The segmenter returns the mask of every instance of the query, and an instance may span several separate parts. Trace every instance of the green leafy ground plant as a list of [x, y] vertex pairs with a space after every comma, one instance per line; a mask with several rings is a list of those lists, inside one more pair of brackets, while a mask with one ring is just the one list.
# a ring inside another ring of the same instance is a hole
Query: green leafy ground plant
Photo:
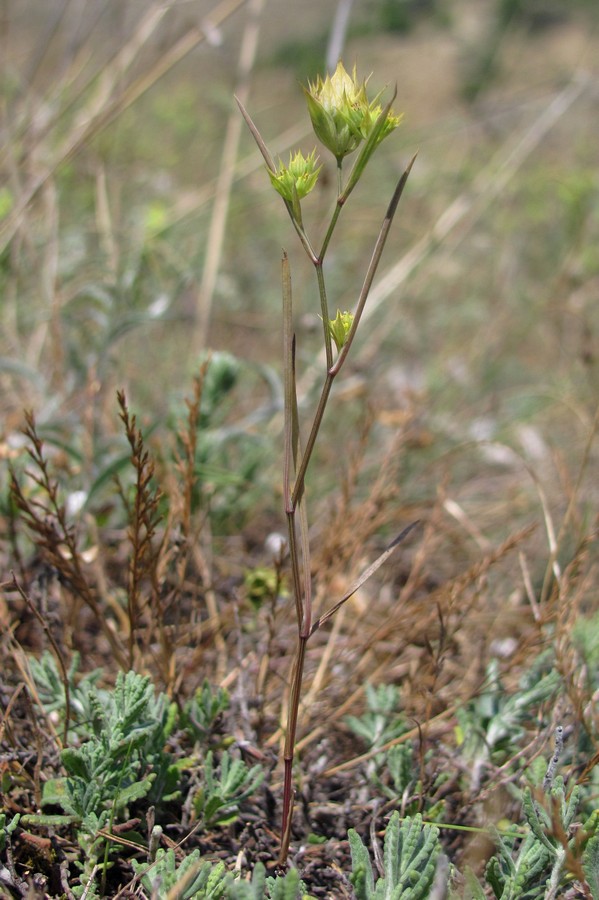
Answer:
[[220, 900], [227, 895], [227, 872], [223, 863], [212, 864], [201, 860], [199, 850], [195, 850], [186, 855], [179, 865], [173, 849], [165, 850], [159, 849], [155, 861], [150, 864], [141, 863], [136, 860], [132, 862], [135, 873], [140, 879], [143, 886], [150, 896], [155, 897], [175, 896], [181, 900]]
[[[180, 798], [183, 770], [198, 766], [198, 756], [177, 759], [165, 748], [176, 726], [187, 729], [202, 762], [202, 784], [193, 799], [194, 810], [203, 828], [231, 824], [237, 817], [241, 803], [255, 792], [265, 776], [258, 764], [251, 768], [224, 749], [216, 760], [213, 750], [207, 749], [215, 721], [229, 705], [228, 693], [221, 689], [213, 691], [206, 680], [180, 713], [164, 694], [156, 695], [150, 678], [133, 672], [119, 674], [113, 690], [99, 688], [96, 683], [102, 673], [95, 672], [76, 681], [76, 662], [69, 673], [71, 704], [70, 734], [84, 740], [79, 746], [66, 746], [60, 758], [67, 775], [45, 781], [42, 799], [43, 807], [60, 807], [63, 814], [45, 814], [24, 817], [25, 824], [50, 827], [71, 826], [75, 828], [78, 843], [86, 856], [80, 883], [87, 884], [96, 872], [99, 859], [108, 860], [109, 838], [113, 828], [134, 805], [159, 809]], [[47, 711], [65, 716], [64, 685], [53, 658], [47, 653], [39, 662], [33, 661], [31, 668]], [[184, 896], [219, 897], [225, 868], [214, 870], [206, 863], [194, 868], [194, 877]], [[148, 883], [173, 884], [191, 877], [189, 864], [176, 870], [173, 854], [159, 851], [147, 876]], [[129, 830], [126, 837], [132, 844], [145, 845], [141, 833]]]
[[488, 862], [484, 873], [484, 887], [470, 871], [466, 872], [466, 894], [451, 894], [456, 897], [464, 896], [473, 900], [483, 900], [487, 895], [483, 887], [490, 888], [496, 900], [555, 900], [575, 877], [584, 885], [588, 897], [597, 898], [597, 830], [599, 823], [599, 814], [595, 810], [584, 823], [575, 821], [580, 812], [581, 789], [577, 784], [567, 792], [562, 776], [557, 776], [553, 782], [552, 763], [547, 767], [546, 794], [527, 786], [522, 793], [523, 825], [496, 836], [498, 852]]
[[348, 832], [352, 858], [352, 873], [350, 877], [355, 889], [357, 900], [427, 900], [435, 879], [438, 858], [441, 850], [439, 842], [439, 830], [435, 826], [424, 824], [420, 815], [400, 820], [399, 812], [395, 812], [390, 819], [385, 836], [383, 858], [383, 874], [376, 878], [368, 852], [358, 833], [352, 829]]
[[[61, 761], [67, 775], [45, 781], [42, 799], [42, 807], [60, 807], [63, 811], [62, 823], [75, 826], [78, 844], [84, 852], [85, 862], [82, 869], [81, 884], [87, 884], [99, 861], [104, 857], [104, 870], [108, 860], [109, 845], [106, 841], [112, 829], [135, 803], [144, 800], [147, 806], [154, 802], [166, 803], [178, 796], [181, 765], [164, 749], [175, 722], [175, 710], [164, 694], [156, 695], [150, 678], [131, 672], [118, 674], [114, 691], [99, 690], [91, 679], [86, 680], [80, 695], [84, 698], [80, 711], [86, 714], [82, 723], [88, 738], [79, 746], [66, 746], [61, 753]], [[61, 821], [61, 816], [30, 816], [26, 821], [32, 824], [57, 826]], [[144, 839], [138, 834], [129, 834], [129, 840], [142, 844]], [[46, 674], [51, 667], [47, 659], [43, 670]]]

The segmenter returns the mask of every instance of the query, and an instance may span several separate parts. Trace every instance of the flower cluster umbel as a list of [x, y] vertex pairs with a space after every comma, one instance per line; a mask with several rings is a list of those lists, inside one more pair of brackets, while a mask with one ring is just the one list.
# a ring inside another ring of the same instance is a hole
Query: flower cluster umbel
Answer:
[[[304, 90], [314, 132], [323, 144], [335, 157], [339, 167], [344, 157], [352, 153], [378, 129], [368, 155], [372, 153], [378, 144], [398, 126], [402, 117], [393, 114], [389, 108], [385, 113], [384, 120], [379, 121], [384, 111], [379, 103], [380, 93], [372, 100], [368, 99], [366, 89], [367, 79], [359, 83], [355, 66], [351, 76], [345, 69], [340, 60], [333, 75], [327, 75], [324, 80], [319, 76], [314, 83], [309, 82]], [[272, 185], [290, 205], [297, 220], [301, 223], [301, 211], [299, 201], [309, 193], [315, 185], [321, 168], [315, 150], [306, 157], [299, 151], [292, 155], [287, 166], [280, 162], [276, 170], [268, 170]]]
[[307, 195], [315, 186], [321, 166], [317, 166], [316, 148], [305, 158], [299, 149], [294, 155], [290, 155], [288, 167], [281, 163], [276, 171], [267, 170], [272, 184], [276, 191], [286, 200], [292, 204], [293, 211], [297, 220], [301, 222], [301, 209], [299, 201]]
[[[341, 209], [361, 176], [370, 158], [378, 146], [399, 124], [402, 117], [394, 114], [389, 103], [383, 107], [379, 104], [380, 94], [370, 101], [367, 94], [367, 80], [359, 81], [355, 66], [350, 76], [340, 60], [333, 74], [309, 83], [304, 91], [314, 133], [336, 159], [338, 172], [338, 191], [337, 206], [320, 253], [321, 262]], [[272, 185], [285, 201], [291, 216], [305, 247], [310, 248], [303, 228], [301, 202], [313, 189], [317, 182], [320, 171], [316, 149], [306, 156], [299, 150], [291, 154], [287, 166], [281, 161], [276, 165], [264, 147], [258, 135], [258, 142], [267, 161], [267, 169]], [[350, 334], [354, 319], [353, 313], [338, 310], [335, 319], [330, 319], [327, 310], [326, 296], [322, 295], [321, 300], [323, 322], [328, 356], [333, 341], [340, 353]], [[361, 148], [344, 187], [342, 184], [342, 168], [344, 157]]]
[[[358, 148], [362, 141], [367, 139], [383, 110], [378, 102], [380, 94], [371, 101], [367, 98], [366, 88], [367, 80], [359, 83], [355, 66], [351, 77], [340, 60], [333, 76], [327, 75], [324, 81], [320, 76], [304, 90], [314, 131], [323, 144], [333, 153], [338, 162]], [[401, 116], [395, 116], [390, 111], [386, 114], [383, 127], [377, 139], [377, 144], [395, 129], [401, 121]]]

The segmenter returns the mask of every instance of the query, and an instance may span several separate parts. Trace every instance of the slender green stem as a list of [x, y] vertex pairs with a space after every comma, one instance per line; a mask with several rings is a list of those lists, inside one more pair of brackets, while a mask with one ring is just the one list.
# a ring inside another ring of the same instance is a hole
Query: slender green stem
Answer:
[[336, 205], [334, 210], [322, 244], [319, 259], [321, 266], [324, 261], [328, 246], [335, 228], [341, 211], [345, 203], [346, 198], [343, 195], [342, 172], [342, 159], [337, 161], [337, 198]]
[[[284, 253], [282, 261], [284, 386], [284, 488], [289, 548], [298, 632], [296, 656], [292, 675], [284, 753], [284, 780], [282, 830], [279, 861], [282, 866], [286, 862], [290, 840], [293, 805], [293, 764], [306, 645], [312, 626], [309, 541], [307, 517], [304, 504], [292, 504], [290, 495], [291, 469], [296, 473], [300, 454], [299, 423], [295, 374], [295, 340], [293, 332], [293, 310], [291, 277], [288, 256]], [[296, 530], [296, 513], [299, 507], [300, 518], [300, 536], [299, 547]], [[300, 546], [304, 572], [302, 585], [300, 561]]]
[[[309, 597], [309, 586], [307, 582], [302, 592], [300, 572], [300, 558], [295, 525], [295, 508], [290, 503], [291, 487], [291, 470], [296, 473], [299, 450], [299, 427], [295, 380], [295, 338], [293, 332], [293, 309], [291, 276], [288, 256], [284, 251], [282, 261], [283, 330], [284, 386], [284, 466], [283, 483], [288, 529], [288, 539], [297, 622], [300, 629], [304, 623], [307, 599], [301, 600]], [[305, 546], [307, 540], [301, 528], [300, 535], [303, 550], [302, 555], [306, 559], [307, 550]], [[306, 617], [311, 621], [311, 615]]]
[[328, 246], [338, 219], [345, 202], [341, 196], [338, 196], [335, 208], [332, 215], [331, 221], [329, 224], [321, 249], [319, 259], [321, 266], [323, 262], [328, 248]]
[[381, 258], [382, 254], [397, 207], [415, 159], [413, 157], [398, 183], [385, 215], [360, 294], [353, 323], [345, 343], [335, 363], [329, 366], [306, 446], [302, 456], [291, 497], [291, 505], [293, 509], [303, 494], [306, 473], [321, 425], [334, 379], [339, 372], [346, 359], [354, 337]]
[[288, 537], [289, 553], [290, 557], [294, 597], [296, 610], [296, 616], [299, 628], [304, 616], [302, 597], [299, 560], [299, 553], [293, 512], [287, 512]]
[[291, 495], [291, 506], [293, 510], [303, 495], [304, 487], [305, 477], [322, 421], [332, 386], [334, 378], [337, 373], [331, 374], [329, 369], [321, 393], [306, 446], [298, 470], [293, 491]]
[[315, 265], [319, 291], [321, 307], [321, 315], [323, 327], [326, 362], [327, 371], [331, 368], [333, 361], [332, 341], [329, 323], [330, 317], [327, 298], [326, 288], [322, 264], [319, 263]]
[[283, 484], [286, 505], [290, 494], [291, 468], [293, 457], [293, 442], [294, 444], [292, 409], [293, 373], [295, 362], [295, 346], [293, 334], [292, 315], [292, 301], [291, 282], [289, 264], [287, 254], [284, 250], [281, 267], [282, 277], [283, 311], [283, 349], [284, 371], [284, 461]]
[[314, 265], [318, 265], [319, 260], [304, 229], [301, 221], [297, 218], [293, 209], [293, 204], [285, 200], [285, 204], [296, 232], [309, 258]]
[[329, 313], [323, 269], [324, 259], [344, 202], [342, 198], [342, 158], [337, 161], [337, 202], [324, 238], [318, 258], [313, 261], [316, 271], [321, 304], [321, 312], [323, 323], [327, 372], [331, 368], [333, 361], [332, 340], [329, 325], [330, 314]]
[[343, 190], [342, 172], [343, 168], [343, 158], [339, 158], [337, 161], [337, 191], [338, 197], [341, 197]]

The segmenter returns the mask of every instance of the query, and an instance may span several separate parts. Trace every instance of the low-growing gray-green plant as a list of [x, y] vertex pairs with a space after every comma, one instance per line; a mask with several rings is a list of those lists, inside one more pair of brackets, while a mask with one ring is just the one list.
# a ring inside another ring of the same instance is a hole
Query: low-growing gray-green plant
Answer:
[[[176, 708], [164, 694], [156, 695], [150, 678], [131, 672], [118, 674], [113, 691], [100, 690], [91, 678], [80, 683], [75, 696], [82, 701], [76, 710], [86, 718], [74, 723], [74, 730], [88, 737], [80, 746], [68, 746], [61, 751], [61, 760], [67, 775], [47, 780], [43, 786], [42, 804], [44, 808], [58, 805], [63, 811], [64, 816], [46, 815], [25, 817], [28, 823], [45, 825], [71, 824], [76, 828], [77, 840], [85, 855], [81, 880], [82, 885], [89, 878], [94, 866], [103, 854], [106, 862], [108, 855], [108, 846], [103, 832], [110, 831], [132, 804], [144, 799], [147, 805], [165, 803], [179, 795], [180, 771], [187, 761], [174, 759], [164, 748], [175, 724]], [[43, 667], [34, 667], [34, 673], [43, 674], [45, 689], [56, 684], [51, 674], [54, 661], [46, 657]], [[132, 834], [130, 840], [142, 842], [141, 837]]]
[[[365, 766], [367, 779], [375, 791], [395, 803], [401, 803], [403, 814], [414, 814], [419, 811], [424, 811], [421, 802], [423, 792], [421, 778], [421, 761], [417, 758], [413, 742], [397, 743], [385, 750], [386, 745], [410, 730], [406, 720], [399, 710], [400, 702], [400, 692], [396, 685], [379, 685], [376, 689], [370, 683], [366, 687], [367, 709], [359, 716], [345, 716], [344, 721], [354, 733], [364, 741], [370, 751], [383, 748], [368, 760]], [[438, 819], [445, 805], [442, 800], [426, 807], [426, 817], [429, 821]], [[424, 757], [425, 764], [431, 759], [433, 751], [429, 750]], [[412, 799], [408, 804], [408, 794]]]
[[383, 860], [383, 874], [376, 878], [368, 851], [357, 832], [351, 828], [348, 833], [352, 859], [352, 873], [350, 877], [358, 900], [428, 900], [435, 878], [438, 858], [441, 851], [438, 828], [423, 822], [420, 814], [401, 820], [397, 810], [392, 816], [387, 827], [384, 843]]
[[[445, 808], [445, 802], [442, 798], [433, 802], [424, 790], [421, 778], [421, 764], [411, 743], [397, 744], [374, 757], [374, 768], [367, 772], [370, 784], [377, 793], [391, 801], [396, 805], [400, 804], [403, 814], [415, 814], [421, 809], [429, 822], [441, 821]], [[434, 750], [430, 749], [424, 756], [424, 763], [429, 764], [434, 756]], [[442, 774], [436, 778], [433, 787], [437, 787], [448, 777]]]
[[[274, 160], [256, 126], [240, 102], [240, 108], [266, 163], [267, 173], [273, 187], [281, 196], [303, 249], [315, 270], [325, 361], [325, 372], [318, 401], [305, 440], [302, 436], [296, 381], [296, 347], [290, 266], [287, 254], [283, 253], [282, 268], [284, 370], [284, 442], [283, 487], [297, 631], [295, 659], [292, 664], [284, 752], [284, 772], [280, 864], [286, 864], [290, 840], [293, 803], [293, 766], [307, 644], [310, 638], [343, 605], [389, 556], [411, 528], [405, 529], [337, 602], [332, 603], [324, 614], [315, 619], [312, 607], [312, 578], [308, 521], [306, 506], [306, 478], [335, 379], [343, 367], [353, 343], [397, 208], [411, 169], [411, 162], [397, 183], [385, 215], [354, 311], [337, 310], [331, 318], [324, 269], [325, 258], [341, 213], [380, 143], [399, 126], [401, 118], [392, 112], [393, 97], [384, 107], [379, 102], [380, 96], [368, 99], [366, 81], [359, 82], [355, 68], [351, 76], [340, 61], [334, 73], [309, 84], [304, 90], [313, 131], [337, 164], [337, 193], [336, 202], [319, 249], [314, 246], [304, 226], [302, 202], [316, 185], [320, 171], [315, 151], [305, 156], [301, 151], [291, 154], [288, 165]], [[356, 151], [357, 157], [346, 179], [343, 170], [344, 158]]]
[[263, 900], [267, 895], [267, 879], [265, 866], [259, 862], [254, 867], [250, 881], [238, 879], [228, 888], [227, 900]]
[[228, 876], [225, 865], [221, 862], [214, 864], [200, 859], [200, 851], [196, 849], [187, 854], [178, 865], [174, 849], [161, 849], [157, 851], [155, 860], [151, 863], [142, 863], [136, 860], [132, 860], [132, 866], [142, 885], [151, 897], [176, 897], [180, 900], [219, 900], [227, 895]]
[[240, 803], [252, 795], [263, 780], [265, 774], [258, 764], [249, 769], [242, 759], [234, 759], [226, 749], [221, 755], [218, 764], [214, 759], [213, 751], [207, 751], [203, 767], [203, 785], [194, 798], [194, 808], [206, 825], [227, 824], [237, 818]]
[[[490, 887], [496, 900], [554, 900], [567, 882], [575, 875], [583, 881], [598, 884], [599, 841], [597, 833], [599, 813], [594, 812], [584, 824], [575, 822], [579, 807], [581, 790], [577, 784], [567, 793], [562, 776], [558, 776], [543, 798], [536, 797], [529, 786], [522, 791], [522, 807], [526, 828], [524, 833], [521, 827], [514, 827], [510, 832], [497, 836], [498, 853], [489, 860], [485, 870], [485, 884]], [[488, 895], [472, 873], [468, 871], [466, 880], [468, 891], [473, 900], [482, 900]], [[593, 899], [599, 895], [592, 893]]]
[[349, 715], [344, 717], [344, 720], [354, 733], [365, 741], [369, 749], [374, 750], [398, 737], [409, 729], [405, 719], [399, 711], [400, 701], [399, 689], [393, 684], [388, 685], [382, 684], [375, 688], [372, 684], [367, 684], [365, 691], [367, 709], [359, 716]]
[[545, 896], [547, 876], [551, 865], [552, 853], [538, 837], [530, 830], [523, 839], [519, 829], [514, 829], [513, 837], [502, 835], [498, 841], [498, 854], [491, 858], [485, 870], [485, 881], [492, 889], [495, 897], [504, 900], [540, 900]]
[[97, 701], [101, 703], [108, 698], [108, 693], [96, 685], [102, 674], [102, 669], [97, 669], [78, 677], [78, 671], [80, 663], [80, 656], [78, 652], [73, 653], [70, 665], [66, 671], [66, 685], [56, 660], [49, 651], [45, 651], [40, 658], [30, 657], [29, 666], [35, 683], [38, 696], [46, 712], [58, 715], [61, 724], [67, 723], [67, 738], [69, 731], [81, 737], [89, 737], [93, 732], [93, 717], [92, 708]]
[[18, 826], [20, 818], [20, 814], [14, 815], [8, 822], [5, 813], [0, 813], [0, 851], [3, 850]]
[[257, 862], [252, 873], [251, 881], [236, 880], [229, 883], [227, 891], [227, 900], [315, 900], [306, 892], [305, 885], [301, 882], [297, 869], [290, 869], [286, 874], [273, 877], [266, 875], [266, 870], [262, 862]]
[[206, 746], [208, 743], [218, 721], [222, 715], [229, 707], [230, 702], [228, 692], [220, 686], [215, 692], [206, 678], [201, 686], [185, 703], [180, 718], [180, 726], [185, 729], [195, 741]]
[[[151, 800], [167, 802], [176, 795], [180, 765], [174, 765], [171, 754], [165, 751], [165, 745], [176, 724], [177, 712], [175, 704], [170, 702], [165, 694], [156, 694], [149, 676], [142, 676], [134, 672], [117, 674], [114, 690], [101, 689], [88, 677], [79, 684], [77, 697], [81, 698], [81, 717], [74, 723], [90, 738], [78, 748], [65, 748], [61, 755], [66, 769], [76, 775], [91, 774], [96, 758], [102, 766], [102, 755], [117, 766], [126, 759], [128, 772], [124, 784], [138, 780], [138, 772], [147, 773], [148, 781], [155, 783], [151, 795]], [[124, 786], [121, 780], [119, 791]]]
[[267, 876], [265, 867], [260, 861], [256, 864], [249, 881], [233, 877], [222, 862], [214, 863], [201, 859], [199, 849], [193, 850], [178, 864], [174, 849], [160, 849], [151, 863], [132, 860], [132, 866], [135, 874], [146, 891], [153, 897], [175, 896], [180, 900], [253, 900], [315, 900], [307, 892], [296, 869], [290, 869], [285, 875]]
[[482, 774], [482, 769], [490, 761], [502, 764], [522, 734], [526, 722], [531, 720], [539, 705], [556, 694], [560, 687], [561, 677], [558, 672], [547, 664], [547, 656], [538, 658], [522, 678], [518, 690], [511, 694], [506, 691], [500, 678], [498, 661], [494, 659], [488, 665], [484, 690], [464, 707], [457, 710], [461, 757], [471, 765], [471, 788], [476, 791]]
[[599, 900], [599, 834], [595, 833], [588, 841], [582, 855], [582, 866], [585, 877], [593, 898], [593, 900]]

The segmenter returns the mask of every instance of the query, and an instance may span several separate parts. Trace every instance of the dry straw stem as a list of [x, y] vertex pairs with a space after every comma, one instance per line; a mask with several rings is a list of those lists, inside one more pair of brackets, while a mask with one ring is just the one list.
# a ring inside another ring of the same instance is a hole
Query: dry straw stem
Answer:
[[41, 614], [29, 596], [18, 581], [14, 573], [11, 572], [12, 580], [0, 586], [0, 588], [16, 590], [27, 606], [30, 611], [38, 621], [47, 637], [55, 656], [57, 663], [65, 695], [65, 719], [63, 733], [63, 746], [67, 745], [71, 714], [71, 705], [70, 690], [67, 670], [63, 655], [47, 622]]
[[[161, 57], [136, 76], [132, 73], [142, 54], [170, 8], [170, 3], [154, 2], [141, 19], [133, 35], [100, 70], [85, 78], [78, 78], [81, 58], [74, 59], [61, 81], [54, 86], [46, 99], [50, 109], [52, 97], [60, 97], [65, 91], [69, 98], [66, 105], [58, 104], [56, 113], [39, 136], [35, 136], [25, 148], [28, 159], [49, 159], [47, 163], [36, 163], [35, 173], [23, 187], [13, 209], [3, 221], [0, 228], [0, 254], [4, 250], [21, 226], [27, 207], [45, 184], [65, 162], [71, 159], [109, 124], [119, 116], [189, 53], [206, 39], [211, 30], [216, 29], [248, 0], [222, 0], [205, 19], [204, 28], [192, 26], [164, 52]], [[29, 122], [17, 113], [17, 128], [8, 128], [6, 144], [0, 150], [0, 163], [9, 160], [13, 169], [23, 168], [22, 162], [11, 161], [10, 146], [22, 143], [14, 139], [20, 134], [27, 136]], [[52, 134], [60, 119], [70, 107], [81, 102], [83, 106], [65, 138], [57, 147], [53, 147]], [[129, 72], [130, 81], [125, 80]]]
[[559, 555], [564, 543], [571, 537], [576, 511], [578, 507], [591, 460], [591, 453], [599, 428], [599, 407], [597, 407], [588, 428], [588, 432], [574, 483], [571, 487], [566, 508], [561, 523], [557, 529], [551, 509], [551, 505], [544, 486], [538, 473], [525, 457], [510, 446], [509, 450], [514, 460], [520, 464], [529, 476], [537, 493], [542, 512], [549, 553], [542, 586], [537, 597], [533, 588], [525, 557], [521, 554], [520, 561], [525, 591], [536, 621], [541, 623], [543, 611], [549, 602], [552, 591], [556, 590], [561, 597], [563, 572], [559, 559]]
[[555, 641], [556, 667], [563, 677], [568, 697], [576, 717], [595, 744], [599, 735], [599, 723], [595, 711], [596, 705], [590, 695], [588, 674], [585, 666], [581, 666], [580, 654], [572, 637], [573, 630], [596, 605], [596, 589], [599, 567], [596, 557], [596, 546], [599, 539], [599, 517], [596, 517], [592, 530], [583, 538], [565, 569], [555, 593], [556, 613]]
[[343, 606], [375, 573], [387, 560], [405, 539], [420, 522], [417, 520], [406, 527], [400, 533], [391, 543], [383, 553], [368, 567], [336, 603], [314, 622], [310, 631], [310, 636], [317, 630]]
[[[228, 119], [219, 173], [216, 184], [215, 197], [204, 260], [201, 282], [196, 300], [196, 317], [195, 352], [198, 353], [208, 345], [211, 312], [215, 287], [222, 256], [225, 231], [231, 192], [234, 181], [236, 162], [243, 125], [243, 121], [232, 109]], [[264, 6], [264, 0], [248, 0], [248, 19], [244, 31], [239, 56], [236, 93], [241, 104], [246, 104], [249, 96], [250, 78], [255, 62], [259, 36], [260, 22]]]
[[[490, 570], [494, 566], [508, 554], [519, 547], [521, 543], [535, 531], [536, 523], [531, 523], [509, 536], [494, 550], [479, 559], [463, 573], [450, 580], [437, 589], [428, 597], [427, 602], [432, 614], [438, 603], [445, 614], [454, 613], [461, 619], [468, 613], [468, 606], [465, 593], [467, 588], [478, 583]], [[399, 614], [390, 617], [383, 627], [373, 636], [373, 640], [378, 641], [392, 634], [398, 625]], [[400, 593], [400, 605], [402, 598]]]
[[[344, 771], [348, 771], [377, 756], [386, 752], [394, 746], [408, 742], [422, 737], [422, 726], [418, 725], [410, 730], [405, 732], [400, 736], [375, 749], [355, 757], [345, 762], [329, 768], [323, 773], [323, 777], [330, 777]], [[427, 725], [427, 737], [431, 738], [436, 736], [440, 736], [452, 729], [452, 725], [446, 722], [453, 716], [460, 705], [456, 703], [448, 707], [437, 715], [431, 718]]]
[[577, 477], [571, 493], [565, 514], [557, 536], [548, 507], [537, 477], [532, 472], [542, 504], [550, 550], [550, 560], [546, 572], [540, 598], [541, 605], [547, 599], [551, 583], [551, 576], [553, 575], [558, 586], [561, 587], [561, 571], [557, 557], [561, 546], [569, 533], [582, 490], [584, 478], [591, 460], [591, 451], [599, 429], [599, 405], [595, 413], [588, 435], [579, 467]]
[[[342, 705], [327, 714], [327, 722], [339, 720], [356, 705], [363, 692], [363, 682], [365, 678], [374, 683], [379, 678], [389, 678], [389, 671], [401, 650], [394, 636], [406, 633], [406, 643], [422, 641], [422, 635], [433, 635], [438, 607], [442, 610], [444, 618], [453, 615], [457, 620], [452, 624], [450, 637], [465, 627], [466, 620], [476, 599], [476, 591], [473, 599], [469, 600], [467, 596], [468, 588], [476, 585], [487, 572], [508, 553], [516, 549], [532, 532], [535, 526], [530, 526], [511, 536], [496, 549], [472, 565], [466, 572], [444, 584], [427, 598], [426, 607], [430, 612], [428, 616], [419, 617], [417, 634], [413, 628], [413, 610], [406, 608], [407, 600], [413, 587], [404, 588], [397, 601], [398, 613], [386, 618], [384, 624], [374, 629], [367, 641], [356, 668], [355, 679], [362, 683]], [[426, 726], [418, 726], [405, 736], [390, 743], [389, 747], [425, 733], [427, 738], [437, 735], [447, 728], [443, 723], [457, 708], [480, 690], [478, 681], [475, 686], [468, 688], [466, 694], [440, 714], [426, 719]], [[352, 768], [376, 754], [377, 750], [372, 753], [359, 756], [328, 770], [326, 776]], [[298, 749], [303, 749], [322, 735], [324, 731], [323, 726], [318, 726], [297, 743]], [[382, 657], [380, 648], [392, 639], [393, 653], [392, 658]], [[430, 559], [432, 554], [429, 537], [420, 542], [420, 548], [424, 545]], [[370, 671], [374, 658], [379, 662], [375, 672]]]

